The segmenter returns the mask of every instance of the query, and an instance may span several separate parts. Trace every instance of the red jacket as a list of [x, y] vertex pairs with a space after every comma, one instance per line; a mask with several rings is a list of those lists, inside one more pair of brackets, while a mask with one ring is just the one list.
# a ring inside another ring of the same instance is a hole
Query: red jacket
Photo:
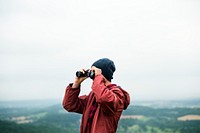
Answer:
[[92, 123], [91, 127], [91, 131], [90, 133], [115, 133], [117, 129], [118, 122], [122, 113], [123, 110], [127, 108], [130, 102], [130, 98], [128, 93], [126, 91], [119, 87], [114, 84], [110, 84], [109, 86], [105, 86], [103, 80], [104, 82], [103, 76], [101, 75], [97, 75], [94, 80], [92, 86], [92, 90], [89, 94], [88, 96], [84, 95], [83, 96], [79, 96], [80, 91], [80, 87], [76, 88], [71, 88], [72, 84], [71, 84], [67, 86], [63, 101], [63, 106], [67, 111], [72, 112], [76, 112], [82, 114], [82, 119], [80, 128], [80, 132], [83, 133], [88, 133], [90, 132], [86, 130], [86, 125], [88, 118], [88, 114], [93, 101], [95, 97], [98, 104]]

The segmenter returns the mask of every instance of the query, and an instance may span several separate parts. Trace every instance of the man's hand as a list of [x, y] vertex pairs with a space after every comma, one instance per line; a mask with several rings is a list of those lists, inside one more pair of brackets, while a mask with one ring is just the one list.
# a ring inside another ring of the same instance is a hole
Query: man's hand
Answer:
[[[89, 77], [77, 77], [76, 75], [74, 82], [72, 86], [72, 88], [78, 88], [83, 81]], [[82, 72], [85, 73], [85, 71], [86, 70], [82, 69]]]
[[[98, 75], [102, 74], [102, 70], [94, 66], [92, 66], [91, 70], [95, 72], [95, 76]], [[103, 83], [104, 81], [106, 86], [108, 86], [106, 85], [111, 83], [102, 75], [104, 78], [104, 80]]]
[[98, 75], [102, 74], [102, 70], [94, 66], [93, 67], [92, 65], [91, 70], [95, 72], [95, 76]]

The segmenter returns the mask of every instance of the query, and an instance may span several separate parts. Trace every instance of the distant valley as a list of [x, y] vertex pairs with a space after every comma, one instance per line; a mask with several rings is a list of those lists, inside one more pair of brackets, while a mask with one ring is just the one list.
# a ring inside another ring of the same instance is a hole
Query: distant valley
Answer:
[[[192, 101], [157, 101], [153, 102], [147, 101], [133, 102], [132, 103], [127, 110], [124, 111], [122, 116], [119, 122], [117, 133], [174, 133], [200, 133], [200, 108], [198, 100]], [[61, 102], [55, 100], [49, 101], [30, 101], [0, 102], [0, 130], [4, 133], [42, 133], [78, 133], [80, 124], [81, 115], [74, 113], [69, 113], [62, 108]]]

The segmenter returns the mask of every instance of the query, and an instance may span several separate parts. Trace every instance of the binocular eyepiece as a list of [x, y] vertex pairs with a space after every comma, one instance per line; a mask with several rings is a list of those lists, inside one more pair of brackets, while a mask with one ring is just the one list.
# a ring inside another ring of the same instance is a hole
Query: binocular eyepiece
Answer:
[[95, 76], [95, 72], [91, 70], [86, 70], [84, 74], [82, 71], [77, 71], [76, 74], [77, 77], [91, 77], [89, 78], [94, 79]]

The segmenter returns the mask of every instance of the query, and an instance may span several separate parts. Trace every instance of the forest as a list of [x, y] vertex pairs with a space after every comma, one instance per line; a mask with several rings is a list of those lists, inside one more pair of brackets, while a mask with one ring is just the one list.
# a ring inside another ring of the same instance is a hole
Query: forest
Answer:
[[[118, 125], [117, 133], [200, 133], [200, 107], [159, 107], [159, 108], [141, 105], [130, 105], [128, 109], [124, 111]], [[3, 133], [79, 133], [79, 129], [81, 117], [81, 115], [74, 113], [69, 113], [62, 108], [61, 104], [58, 104], [45, 107], [0, 107], [0, 131]]]

